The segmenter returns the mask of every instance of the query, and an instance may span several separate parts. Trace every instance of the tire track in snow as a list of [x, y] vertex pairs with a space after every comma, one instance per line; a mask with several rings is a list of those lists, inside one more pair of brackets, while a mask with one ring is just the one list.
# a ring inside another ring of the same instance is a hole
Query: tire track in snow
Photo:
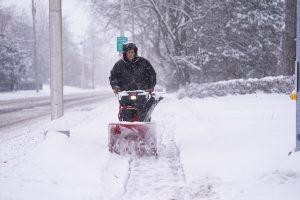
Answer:
[[170, 199], [184, 199], [185, 181], [185, 177], [182, 165], [180, 159], [180, 153], [177, 147], [172, 135], [166, 135], [165, 137], [161, 137], [160, 144], [158, 144], [158, 151], [159, 155], [158, 158], [134, 158], [130, 159], [129, 164], [128, 178], [125, 183], [124, 190], [125, 192], [121, 199], [161, 199], [165, 200]]

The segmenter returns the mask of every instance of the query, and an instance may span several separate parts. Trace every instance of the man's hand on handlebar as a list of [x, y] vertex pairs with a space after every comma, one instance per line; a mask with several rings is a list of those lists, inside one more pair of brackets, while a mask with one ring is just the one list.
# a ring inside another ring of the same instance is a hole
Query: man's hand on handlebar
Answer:
[[[120, 88], [117, 86], [116, 85], [113, 89], [114, 94], [116, 95], [120, 92], [121, 92]], [[150, 89], [144, 91], [151, 93], [155, 92], [154, 91], [154, 88], [150, 88]]]
[[114, 95], [115, 94], [116, 95], [120, 92], [120, 88], [116, 86], [113, 88]]

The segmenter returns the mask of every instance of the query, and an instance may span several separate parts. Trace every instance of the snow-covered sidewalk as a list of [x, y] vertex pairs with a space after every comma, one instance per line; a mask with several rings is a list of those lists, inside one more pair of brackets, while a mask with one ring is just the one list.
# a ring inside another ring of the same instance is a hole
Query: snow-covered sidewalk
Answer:
[[[288, 99], [288, 95], [268, 94], [254, 94], [239, 96], [230, 96], [218, 98], [194, 99], [185, 98], [181, 100], [176, 99], [176, 95], [168, 95], [157, 107], [153, 114], [153, 118], [158, 124], [159, 142], [161, 155], [158, 160], [146, 158], [139, 159], [119, 156], [109, 154], [107, 150], [107, 122], [117, 121], [117, 99], [109, 99], [96, 106], [86, 106], [72, 110], [65, 115], [63, 119], [53, 123], [43, 120], [38, 124], [32, 124], [27, 127], [0, 134], [0, 199], [76, 199], [80, 200], [91, 199], [146, 199], [201, 199], [240, 200], [249, 199], [280, 200], [284, 199], [298, 200], [300, 195], [300, 157], [299, 153], [287, 156], [289, 151], [294, 147], [295, 139], [295, 118], [294, 103]], [[70, 138], [54, 129], [70, 129]], [[173, 138], [176, 143], [172, 144]]]

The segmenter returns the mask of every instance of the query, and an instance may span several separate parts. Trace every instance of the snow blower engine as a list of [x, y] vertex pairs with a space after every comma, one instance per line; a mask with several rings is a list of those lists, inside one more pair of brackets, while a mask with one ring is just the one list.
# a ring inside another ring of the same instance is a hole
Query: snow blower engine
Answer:
[[118, 94], [119, 104], [119, 113], [118, 117], [120, 122], [116, 123], [109, 123], [109, 152], [125, 155], [123, 154], [135, 154], [139, 156], [148, 155], [157, 155], [157, 151], [156, 128], [155, 123], [151, 122], [151, 114], [155, 107], [162, 98], [158, 94], [142, 90], [135, 91], [123, 91]]

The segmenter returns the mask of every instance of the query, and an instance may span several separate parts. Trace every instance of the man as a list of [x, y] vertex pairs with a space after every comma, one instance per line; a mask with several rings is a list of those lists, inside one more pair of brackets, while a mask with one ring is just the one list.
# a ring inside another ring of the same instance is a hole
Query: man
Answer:
[[138, 49], [135, 44], [131, 43], [125, 43], [123, 46], [123, 58], [116, 63], [111, 71], [110, 79], [110, 83], [113, 90], [116, 95], [119, 91], [146, 90], [153, 91], [156, 84], [156, 74], [152, 66], [149, 61], [142, 57], [138, 57]]

